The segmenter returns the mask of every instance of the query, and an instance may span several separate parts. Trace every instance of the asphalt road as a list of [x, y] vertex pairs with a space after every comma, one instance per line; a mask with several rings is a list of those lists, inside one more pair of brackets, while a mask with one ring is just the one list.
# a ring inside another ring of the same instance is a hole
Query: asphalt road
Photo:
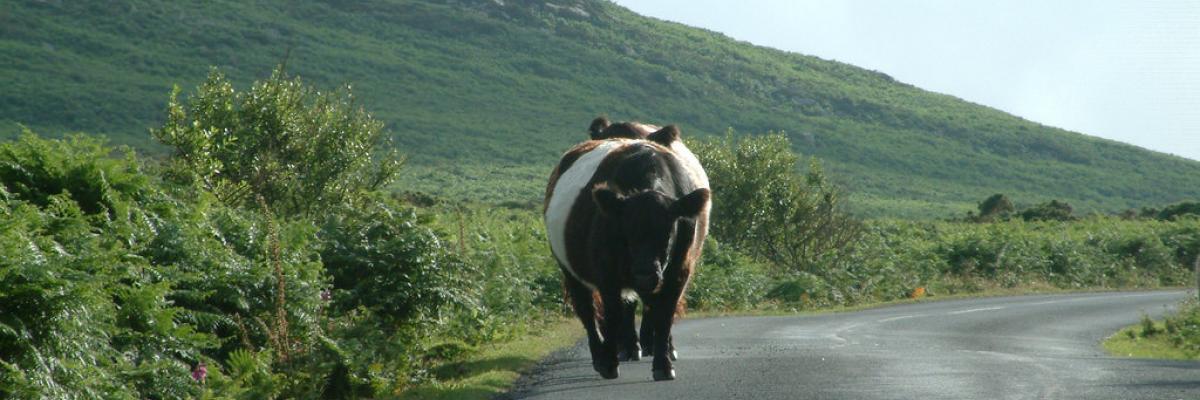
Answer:
[[649, 359], [621, 364], [619, 379], [605, 380], [592, 370], [585, 343], [556, 353], [518, 381], [516, 389], [504, 397], [519, 399], [1065, 399], [1200, 399], [1200, 362], [1159, 361], [1111, 358], [1099, 346], [1100, 341], [1120, 328], [1138, 321], [1143, 313], [1156, 316], [1172, 309], [1186, 294], [1181, 291], [1026, 296], [962, 300], [893, 306], [858, 312], [803, 316], [710, 318], [682, 321], [674, 330], [679, 359], [675, 364], [679, 379], [667, 382], [653, 382]]

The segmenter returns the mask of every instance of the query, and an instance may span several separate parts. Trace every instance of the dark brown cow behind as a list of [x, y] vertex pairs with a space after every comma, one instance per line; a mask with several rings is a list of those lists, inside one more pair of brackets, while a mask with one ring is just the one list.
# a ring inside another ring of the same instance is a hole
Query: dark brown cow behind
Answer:
[[[696, 158], [678, 138], [680, 132], [673, 125], [635, 138], [620, 137], [581, 143], [566, 153], [551, 176], [546, 193], [545, 220], [552, 250], [563, 271], [566, 289], [576, 311], [586, 330], [594, 367], [604, 378], [618, 377], [618, 349], [635, 355], [636, 342], [630, 343], [632, 328], [632, 309], [622, 306], [622, 297], [636, 293], [648, 310], [643, 322], [643, 341], [653, 355], [652, 371], [655, 380], [674, 379], [670, 333], [676, 310], [699, 257], [707, 231], [708, 213], [711, 207], [708, 179]], [[603, 311], [603, 323], [598, 323], [593, 295], [598, 293]], [[608, 124], [596, 131], [598, 120], [593, 122], [593, 134], [609, 130]], [[628, 125], [639, 130], [648, 125]]]
[[645, 124], [638, 122], [624, 122], [612, 123], [604, 117], [599, 117], [591, 122], [589, 129], [589, 135], [592, 140], [599, 140], [616, 138], [639, 139], [647, 139], [650, 134], [661, 130], [661, 127]]

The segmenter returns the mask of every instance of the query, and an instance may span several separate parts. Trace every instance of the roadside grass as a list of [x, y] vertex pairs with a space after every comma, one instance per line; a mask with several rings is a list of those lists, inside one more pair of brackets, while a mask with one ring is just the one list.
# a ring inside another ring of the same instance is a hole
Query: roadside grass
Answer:
[[478, 400], [491, 398], [509, 390], [520, 375], [552, 352], [574, 344], [584, 335], [577, 320], [565, 318], [549, 323], [538, 333], [487, 346], [464, 359], [442, 365], [434, 370], [437, 382], [414, 387], [398, 397], [403, 400]]
[[1177, 310], [1156, 321], [1145, 315], [1140, 323], [1123, 328], [1105, 340], [1101, 345], [1112, 356], [1123, 357], [1174, 360], [1200, 360], [1200, 349], [1197, 345], [1200, 341], [1200, 305], [1194, 297], [1181, 303]]
[[[1200, 360], [1200, 356], [1190, 356], [1182, 349], [1171, 343], [1167, 335], [1159, 333], [1145, 334], [1145, 328], [1144, 323], [1138, 323], [1122, 329], [1106, 339], [1101, 345], [1111, 356], [1148, 359], [1183, 360]], [[1159, 321], [1153, 322], [1155, 332], [1162, 332], [1166, 329], [1165, 324]]]

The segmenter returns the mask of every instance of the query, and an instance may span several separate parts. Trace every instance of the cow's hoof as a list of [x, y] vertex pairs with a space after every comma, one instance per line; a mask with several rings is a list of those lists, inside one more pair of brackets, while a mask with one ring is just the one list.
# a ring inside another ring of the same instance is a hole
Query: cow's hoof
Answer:
[[674, 380], [676, 377], [675, 371], [672, 367], [672, 369], [662, 370], [653, 370], [653, 379], [656, 381]]
[[616, 365], [610, 366], [594, 365], [594, 370], [600, 374], [604, 379], [615, 379], [619, 377], [618, 365], [617, 367]]
[[630, 352], [622, 350], [622, 351], [618, 353], [618, 361], [624, 362], [627, 361], [639, 361], [641, 358], [641, 353], [637, 350]]
[[668, 356], [671, 361], [675, 361], [678, 359], [678, 355], [676, 350], [671, 350], [668, 355]]
[[648, 345], [641, 350], [641, 356], [645, 357], [649, 357], [652, 356], [652, 351]]

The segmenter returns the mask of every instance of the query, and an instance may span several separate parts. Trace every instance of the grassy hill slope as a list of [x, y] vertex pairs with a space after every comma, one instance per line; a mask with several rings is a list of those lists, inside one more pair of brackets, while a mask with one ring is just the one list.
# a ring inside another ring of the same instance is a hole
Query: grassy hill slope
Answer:
[[1108, 211], [1200, 197], [1200, 163], [1030, 122], [999, 111], [897, 82], [886, 75], [845, 64], [738, 42], [716, 33], [644, 17], [607, 2], [591, 0], [543, 1], [504, 0], [327, 2], [216, 2], [200, 4], [142, 1], [113, 5], [90, 2], [18, 1], [0, 6], [0, 134], [13, 134], [19, 122], [45, 133], [76, 131], [106, 134], [120, 142], [154, 150], [146, 130], [158, 124], [172, 83], [190, 91], [216, 64], [237, 83], [264, 77], [287, 53], [288, 70], [322, 87], [351, 84], [362, 104], [387, 123], [411, 161], [402, 187], [446, 195], [493, 201], [537, 202], [550, 167], [565, 148], [585, 137], [586, 124], [596, 115], [682, 125], [685, 136], [720, 134], [731, 128], [740, 133], [787, 132], [800, 152], [825, 159], [827, 169], [853, 193], [859, 210], [870, 215], [943, 216], [964, 211], [986, 196], [1000, 191], [1026, 204], [1052, 198], [1065, 199], [1079, 209]]

